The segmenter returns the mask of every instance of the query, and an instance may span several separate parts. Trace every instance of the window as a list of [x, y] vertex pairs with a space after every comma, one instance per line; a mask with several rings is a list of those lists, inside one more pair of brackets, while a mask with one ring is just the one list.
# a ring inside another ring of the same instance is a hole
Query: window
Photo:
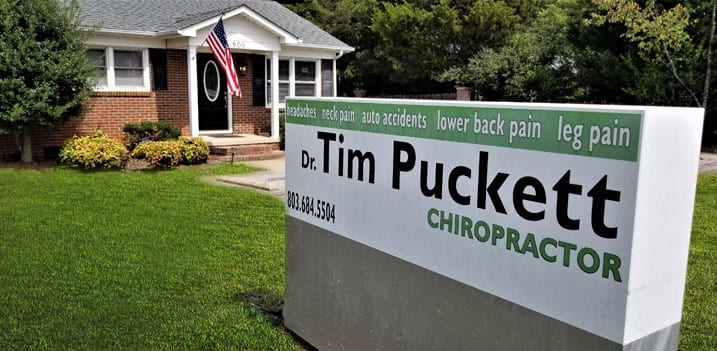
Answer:
[[89, 49], [86, 54], [88, 58], [93, 64], [95, 68], [94, 77], [94, 82], [96, 86], [107, 86], [107, 67], [106, 63], [105, 50], [101, 49]]
[[334, 60], [322, 60], [321, 62], [322, 72], [322, 76], [321, 80], [322, 84], [322, 96], [326, 97], [330, 97], [334, 96], [334, 74], [333, 70]]
[[[322, 84], [321, 75], [326, 74], [330, 75], [330, 79], [333, 83], [333, 61], [329, 60], [324, 60], [331, 63], [331, 68], [329, 72], [324, 72], [325, 68], [322, 67], [322, 60], [316, 60], [312, 61], [304, 60], [295, 60], [279, 60], [279, 101], [282, 105], [285, 103], [286, 97], [293, 93], [294, 96], [320, 96]], [[266, 73], [266, 105], [271, 105], [271, 85], [273, 81], [271, 75], [271, 60], [267, 58], [265, 67]], [[333, 86], [330, 84], [331, 95], [333, 95]]]
[[296, 61], [295, 64], [295, 78], [296, 76], [295, 96], [315, 96], [316, 78], [316, 62], [300, 61]]
[[149, 91], [149, 67], [148, 50], [141, 50], [115, 49], [110, 47], [100, 49], [98, 48], [88, 49], [87, 54], [88, 58], [95, 64], [95, 72], [96, 90], [103, 91]]
[[[285, 60], [279, 60], [279, 101], [281, 104], [285, 103], [286, 96], [290, 95], [289, 94], [290, 88], [290, 76], [289, 61]], [[271, 93], [272, 91], [271, 86], [272, 82], [271, 71], [271, 61], [267, 60], [267, 102], [271, 102]]]
[[114, 50], [114, 62], [115, 84], [118, 86], [143, 86], [143, 51], [130, 51]]

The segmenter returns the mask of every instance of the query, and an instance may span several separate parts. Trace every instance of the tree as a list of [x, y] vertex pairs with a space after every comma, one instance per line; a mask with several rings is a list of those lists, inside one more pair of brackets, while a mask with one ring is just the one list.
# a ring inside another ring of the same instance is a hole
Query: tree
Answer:
[[52, 127], [80, 114], [83, 104], [89, 96], [92, 87], [91, 76], [94, 69], [85, 55], [87, 32], [79, 29], [79, 8], [75, 2], [54, 0], [0, 0], [0, 133], [9, 133], [14, 135], [24, 162], [32, 162], [32, 145], [31, 138], [33, 129], [41, 127]]
[[375, 60], [373, 53], [376, 41], [375, 35], [370, 31], [371, 16], [378, 6], [378, 0], [307, 0], [289, 7], [298, 14], [317, 25], [334, 36], [355, 48], [354, 53], [347, 53], [338, 63], [338, 77], [340, 81], [339, 88], [343, 90], [344, 94], [349, 92], [351, 88], [363, 88], [366, 82], [382, 81], [372, 77], [381, 74], [381, 64]]
[[[705, 108], [706, 126], [712, 125], [708, 120], [708, 111], [711, 91], [712, 71], [712, 53], [717, 23], [717, 5], [710, 4], [708, 32], [703, 42], [696, 41], [689, 29], [691, 22], [689, 9], [684, 5], [679, 3], [668, 9], [663, 9], [653, 0], [647, 0], [643, 6], [634, 1], [628, 0], [592, 0], [600, 12], [592, 14], [592, 22], [598, 25], [603, 25], [607, 23], [618, 23], [624, 25], [623, 36], [632, 42], [636, 43], [642, 57], [646, 60], [661, 66], [668, 70], [672, 76], [689, 95], [696, 106]], [[701, 83], [698, 74], [694, 74], [694, 60], [704, 60]]]
[[569, 43], [569, 22], [577, 14], [573, 10], [578, 1], [573, 0], [561, 0], [549, 4], [536, 12], [523, 28], [509, 36], [504, 45], [497, 48], [481, 47], [465, 66], [454, 66], [440, 75], [439, 79], [475, 88], [483, 98], [494, 100], [575, 102], [584, 99], [584, 89], [578, 85], [578, 71], [576, 67], [574, 48]]
[[375, 53], [389, 67], [389, 78], [393, 83], [401, 84], [406, 88], [435, 85], [435, 77], [448, 67], [455, 65], [464, 65], [481, 47], [499, 47], [520, 22], [520, 18], [515, 14], [515, 9], [500, 1], [441, 0], [437, 1], [419, 1], [397, 3], [383, 2], [381, 10], [374, 13], [371, 28], [378, 38]]
[[[619, 0], [556, 0], [548, 3], [536, 12], [535, 18], [524, 20], [528, 24], [510, 36], [505, 45], [498, 48], [481, 48], [466, 66], [455, 66], [440, 77], [446, 80], [461, 81], [478, 89], [480, 94], [490, 99], [533, 101], [561, 101], [595, 103], [679, 105], [690, 105], [691, 95], [678, 82], [665, 64], [648, 53], [643, 46], [625, 34], [625, 25], [615, 21], [615, 16], [596, 27], [595, 13], [601, 11], [600, 5], [593, 3]], [[700, 78], [698, 64], [704, 56], [696, 45], [678, 45], [678, 41], [674, 39], [671, 48], [681, 48], [674, 65], [679, 71], [681, 77], [693, 87]], [[685, 33], [685, 27], [681, 29], [669, 23], [683, 23], [683, 17], [674, 15], [668, 19], [664, 17], [654, 22], [653, 31], [665, 26], [673, 29], [661, 28], [664, 32], [679, 38], [676, 34]], [[698, 37], [691, 31], [691, 38]]]
[[307, 0], [288, 7], [345, 42], [355, 47], [356, 51], [345, 56], [339, 63], [340, 88], [362, 88], [373, 94], [434, 92], [452, 89], [451, 85], [438, 83], [435, 77], [450, 65], [465, 64], [481, 47], [499, 47], [514, 30], [530, 21], [518, 16], [516, 12], [533, 18], [537, 7], [555, 0], [506, 0], [502, 1], [448, 0]]
[[555, 0], [504, 0], [506, 3], [508, 5], [516, 10], [516, 14], [521, 18], [521, 23], [526, 25], [530, 25], [533, 18], [535, 18], [539, 11], [549, 4], [555, 2]]

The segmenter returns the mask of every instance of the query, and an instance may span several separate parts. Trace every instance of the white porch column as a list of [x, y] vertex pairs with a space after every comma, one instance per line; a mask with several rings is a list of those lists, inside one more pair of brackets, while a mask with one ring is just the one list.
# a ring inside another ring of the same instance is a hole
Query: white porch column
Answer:
[[198, 105], [198, 91], [197, 72], [196, 57], [197, 55], [196, 46], [190, 45], [187, 50], [188, 56], [187, 55], [189, 91], [189, 101], [190, 135], [194, 137], [199, 136], [198, 117], [199, 110]]
[[292, 96], [291, 97], [295, 96], [295, 85], [296, 81], [295, 76], [295, 64], [296, 60], [292, 57], [289, 61], [289, 91], [288, 96]]
[[331, 61], [333, 61], [333, 69], [332, 71], [333, 75], [332, 79], [333, 91], [333, 97], [337, 97], [337, 70], [336, 72], [337, 67], [336, 62], [337, 61], [335, 58]]
[[322, 75], [322, 69], [321, 60], [317, 60], [315, 63], [315, 75], [314, 79], [317, 84], [315, 84], [315, 89], [314, 96], [322, 97], [322, 93], [323, 82]]
[[280, 138], [279, 131], [279, 51], [272, 51], [271, 66], [271, 136], [273, 138]]

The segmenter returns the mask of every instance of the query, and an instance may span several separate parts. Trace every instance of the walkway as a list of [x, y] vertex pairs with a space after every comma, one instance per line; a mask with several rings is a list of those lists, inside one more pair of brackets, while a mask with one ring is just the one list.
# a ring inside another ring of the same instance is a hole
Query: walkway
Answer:
[[243, 175], [227, 176], [221, 176], [216, 178], [217, 181], [233, 185], [253, 188], [273, 195], [281, 198], [285, 198], [285, 157], [276, 159], [256, 161], [245, 161], [241, 163], [263, 170]]
[[717, 153], [701, 153], [700, 157], [699, 168], [699, 173], [708, 172], [717, 172]]

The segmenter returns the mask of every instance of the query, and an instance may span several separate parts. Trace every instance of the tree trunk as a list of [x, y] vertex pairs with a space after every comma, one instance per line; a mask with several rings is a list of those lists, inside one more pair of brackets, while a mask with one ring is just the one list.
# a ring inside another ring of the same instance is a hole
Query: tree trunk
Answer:
[[22, 138], [21, 159], [23, 163], [29, 163], [33, 162], [32, 154], [32, 150], [31, 129], [29, 128], [23, 129]]
[[674, 61], [671, 56], [666, 44], [662, 46], [664, 54], [668, 61], [666, 64], [671, 70], [673, 76], [680, 84], [691, 96], [695, 102], [697, 107], [703, 107], [702, 103], [696, 94], [684, 81], [679, 74], [676, 66]]

